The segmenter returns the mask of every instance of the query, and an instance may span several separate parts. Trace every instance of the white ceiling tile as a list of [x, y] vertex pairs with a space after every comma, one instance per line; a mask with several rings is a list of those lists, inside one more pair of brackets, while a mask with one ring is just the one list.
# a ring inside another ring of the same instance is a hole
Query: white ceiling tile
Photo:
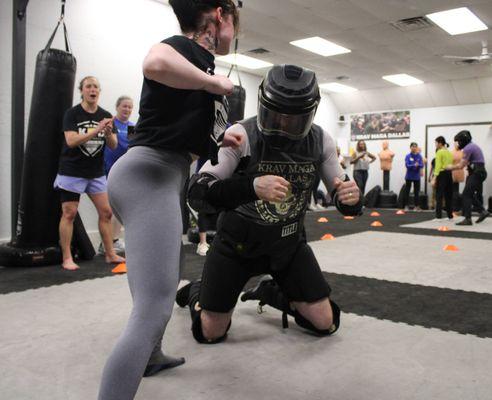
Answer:
[[466, 79], [464, 80], [459, 80], [451, 82], [457, 99], [459, 104], [463, 105], [470, 104], [475, 104], [483, 102], [478, 83], [476, 79]]
[[483, 101], [487, 103], [492, 103], [492, 77], [489, 77], [485, 78], [481, 78], [477, 79], [478, 84]]
[[414, 6], [412, 1], [390, 0], [350, 0], [351, 3], [361, 8], [365, 14], [380, 16], [386, 21], [394, 21], [405, 18], [415, 17], [421, 15], [419, 8]]
[[387, 110], [391, 108], [385, 97], [382, 94], [380, 89], [378, 90], [368, 90], [360, 91], [360, 95], [364, 98], [369, 107], [368, 111], [382, 111]]
[[382, 95], [385, 97], [390, 109], [402, 109], [411, 108], [411, 103], [404, 88], [400, 87], [394, 87], [392, 88], [382, 89]]
[[356, 92], [352, 93], [347, 93], [342, 96], [346, 97], [348, 105], [347, 106], [347, 112], [349, 113], [362, 112], [366, 110], [367, 111], [370, 107], [367, 103], [363, 96], [361, 96], [359, 92]]
[[329, 94], [328, 96], [331, 98], [334, 103], [340, 114], [345, 114], [349, 113], [350, 105], [349, 101], [344, 95], [340, 94]]
[[444, 79], [451, 80], [470, 79], [479, 77], [483, 77], [492, 76], [492, 68], [488, 65], [485, 64], [481, 65], [466, 65], [454, 66], [447, 69], [441, 69], [433, 71]]
[[432, 107], [435, 105], [431, 96], [430, 95], [426, 85], [422, 83], [421, 85], [417, 85], [405, 87], [404, 89], [406, 92], [407, 96], [411, 103], [413, 108], [423, 108]]
[[451, 106], [459, 104], [450, 81], [445, 81], [443, 82], [437, 82], [429, 83], [425, 84], [435, 106]]

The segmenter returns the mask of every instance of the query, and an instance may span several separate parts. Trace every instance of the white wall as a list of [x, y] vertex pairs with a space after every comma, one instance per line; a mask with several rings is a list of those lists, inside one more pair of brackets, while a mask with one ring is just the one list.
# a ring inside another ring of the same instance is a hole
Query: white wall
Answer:
[[[95, 75], [100, 80], [102, 88], [99, 105], [114, 113], [114, 103], [121, 94], [132, 96], [138, 106], [142, 80], [141, 66], [144, 56], [152, 45], [171, 35], [179, 33], [179, 27], [171, 8], [166, 5], [150, 0], [70, 0], [66, 6], [66, 21], [72, 49], [78, 63], [76, 81], [87, 75]], [[0, 241], [10, 238], [10, 159], [11, 75], [12, 1], [0, 1], [0, 33], [1, 37], [0, 60], [0, 176]], [[60, 0], [30, 0], [27, 12], [26, 89], [26, 131], [34, 75], [36, 54], [44, 47], [56, 24], [60, 13]], [[250, 116], [256, 114], [256, 98], [260, 77], [244, 73], [240, 74], [247, 93], [245, 115]], [[88, 231], [97, 230], [97, 220], [94, 207], [83, 197], [80, 210]], [[52, 47], [64, 48], [62, 31], [59, 31]], [[131, 120], [136, 121], [139, 107], [135, 107]], [[74, 103], [79, 102], [79, 93], [75, 89]], [[218, 68], [216, 73], [226, 73], [226, 69]], [[234, 73], [233, 80], [237, 79]]]
[[[391, 173], [390, 189], [398, 194], [401, 187], [404, 183], [405, 170], [404, 163], [405, 156], [409, 151], [409, 146], [411, 142], [417, 142], [425, 155], [425, 129], [426, 125], [442, 124], [455, 124], [492, 121], [492, 103], [488, 104], [483, 104], [447, 107], [417, 108], [411, 110], [411, 124], [410, 139], [389, 140], [390, 147], [396, 154], [393, 164], [393, 169]], [[376, 185], [382, 186], [382, 173], [380, 169], [379, 159], [371, 165], [367, 187], [367, 191]], [[380, 152], [382, 141], [366, 141], [367, 146], [369, 151], [376, 155]], [[350, 115], [346, 115], [347, 124], [342, 127], [339, 133], [339, 137], [350, 138]], [[492, 148], [483, 148], [485, 159], [492, 157]], [[433, 137], [429, 141], [429, 146], [434, 146]], [[350, 144], [355, 148], [355, 141]], [[430, 160], [428, 160], [429, 167], [430, 169]]]
[[322, 93], [321, 97], [321, 101], [319, 106], [315, 117], [314, 122], [319, 125], [325, 130], [333, 137], [335, 138], [340, 135], [340, 126], [338, 123], [339, 113], [337, 108], [331, 98], [327, 95]]

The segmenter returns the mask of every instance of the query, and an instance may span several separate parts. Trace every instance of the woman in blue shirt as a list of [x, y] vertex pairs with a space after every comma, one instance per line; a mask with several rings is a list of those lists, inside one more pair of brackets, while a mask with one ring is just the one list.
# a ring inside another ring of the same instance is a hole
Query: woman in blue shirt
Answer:
[[418, 147], [417, 143], [413, 142], [410, 145], [411, 152], [406, 156], [405, 160], [405, 164], [407, 171], [405, 177], [405, 193], [403, 207], [407, 208], [410, 191], [413, 182], [414, 194], [414, 202], [416, 210], [421, 210], [419, 203], [420, 182], [421, 176], [420, 172], [423, 167], [423, 160], [421, 155], [418, 151]]
[[[130, 117], [133, 110], [133, 100], [128, 96], [121, 96], [117, 99], [116, 106], [116, 115], [113, 121], [114, 133], [117, 133], [118, 143], [116, 148], [112, 149], [107, 146], [105, 147], [104, 156], [104, 165], [106, 177], [108, 175], [113, 165], [121, 156], [127, 152], [129, 140], [127, 135], [133, 132], [135, 124], [129, 120]], [[124, 241], [119, 239], [122, 226], [117, 219], [113, 216], [112, 220], [113, 236], [113, 243], [114, 249], [118, 252], [124, 252]], [[98, 250], [99, 254], [104, 254], [104, 249], [101, 242]]]

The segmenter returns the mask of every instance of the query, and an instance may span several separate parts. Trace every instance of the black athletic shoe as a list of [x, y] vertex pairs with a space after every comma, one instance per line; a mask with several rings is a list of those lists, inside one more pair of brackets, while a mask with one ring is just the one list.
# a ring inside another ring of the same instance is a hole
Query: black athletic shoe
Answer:
[[250, 300], [259, 300], [261, 305], [267, 304], [267, 300], [271, 295], [272, 289], [278, 285], [272, 278], [267, 276], [262, 278], [256, 287], [247, 291], [243, 293], [240, 299], [244, 302]]
[[472, 221], [470, 220], [472, 219], [466, 218], [464, 219], [460, 222], [459, 222], [454, 225], [461, 226], [469, 226], [473, 225]]
[[490, 213], [487, 211], [483, 211], [475, 222], [477, 223], [481, 223], [483, 221], [488, 217], [490, 216]]
[[176, 298], [176, 303], [177, 303], [179, 307], [183, 308], [187, 306], [189, 302], [190, 290], [193, 283], [194, 282], [190, 282], [177, 291]]

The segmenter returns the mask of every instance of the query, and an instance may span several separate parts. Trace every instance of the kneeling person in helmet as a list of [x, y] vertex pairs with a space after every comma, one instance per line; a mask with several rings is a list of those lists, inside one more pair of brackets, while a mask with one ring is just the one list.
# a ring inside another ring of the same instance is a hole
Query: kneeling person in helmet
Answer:
[[256, 288], [243, 294], [241, 300], [258, 300], [261, 306], [269, 305], [283, 312], [284, 327], [287, 327], [287, 315], [292, 315], [299, 326], [321, 335], [330, 335], [338, 329], [341, 310], [329, 298], [331, 290], [323, 276], [317, 261], [305, 238], [304, 217], [318, 174], [332, 194], [337, 207], [344, 215], [360, 215], [362, 207], [362, 197], [355, 183], [350, 181], [341, 169], [338, 160], [335, 141], [320, 127], [312, 123], [321, 97], [314, 72], [292, 65], [277, 65], [270, 70], [260, 86], [258, 115], [235, 124], [228, 131], [244, 135], [238, 148], [222, 148], [219, 152], [217, 165], [206, 163], [190, 183], [189, 200], [193, 208], [209, 211], [221, 210], [215, 239], [207, 255], [201, 280], [190, 283], [178, 291], [176, 302], [182, 307], [189, 305], [192, 318], [192, 332], [197, 341], [203, 343], [216, 343], [224, 340], [230, 326], [232, 313], [243, 287], [252, 276], [270, 274], [274, 279], [262, 280]]

